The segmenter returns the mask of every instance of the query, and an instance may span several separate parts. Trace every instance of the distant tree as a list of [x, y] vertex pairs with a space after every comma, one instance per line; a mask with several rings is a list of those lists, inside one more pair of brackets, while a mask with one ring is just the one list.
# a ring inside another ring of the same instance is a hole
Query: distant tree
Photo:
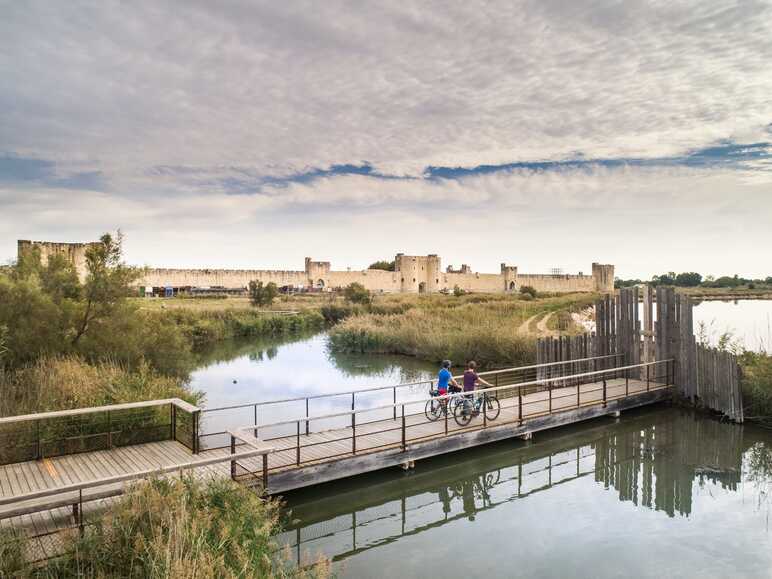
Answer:
[[522, 294], [531, 296], [531, 298], [535, 298], [537, 296], [537, 292], [534, 287], [527, 285], [523, 285], [525, 286], [521, 286], [519, 292]]
[[372, 269], [390, 271], [395, 271], [396, 263], [393, 259], [392, 261], [381, 260], [373, 263], [368, 266], [368, 269]]
[[741, 285], [741, 282], [737, 275], [731, 277], [729, 276], [723, 276], [716, 279], [713, 283], [713, 287], [722, 288], [733, 288]]
[[639, 279], [630, 279], [624, 280], [626, 279], [615, 278], [614, 283], [614, 287], [617, 288], [633, 287], [633, 286], [641, 284], [643, 282]]
[[695, 287], [700, 285], [702, 281], [702, 275], [698, 273], [694, 272], [686, 272], [680, 273], [675, 277], [675, 283], [674, 285], [682, 287]]
[[674, 272], [670, 272], [665, 274], [653, 276], [651, 282], [653, 286], [662, 285], [675, 285], [675, 280], [678, 275]]
[[249, 282], [249, 293], [250, 301], [253, 306], [260, 307], [271, 305], [278, 294], [278, 289], [274, 281], [264, 285], [262, 281], [253, 281], [255, 280]]
[[114, 238], [108, 233], [101, 237], [99, 243], [91, 245], [86, 251], [87, 276], [83, 288], [83, 303], [72, 341], [73, 346], [88, 332], [89, 328], [94, 322], [110, 317], [124, 302], [131, 292], [131, 284], [141, 276], [141, 269], [127, 266], [122, 262], [122, 234], [119, 230]]
[[363, 304], [369, 304], [372, 298], [370, 292], [361, 284], [357, 282], [353, 282], [344, 289], [344, 296], [346, 300], [352, 303]]
[[457, 285], [455, 285], [453, 289], [453, 294], [455, 297], [459, 297], [464, 295], [468, 292], [461, 288]]
[[765, 278], [764, 283], [769, 284], [767, 285], [772, 285], [772, 276], [769, 276]]

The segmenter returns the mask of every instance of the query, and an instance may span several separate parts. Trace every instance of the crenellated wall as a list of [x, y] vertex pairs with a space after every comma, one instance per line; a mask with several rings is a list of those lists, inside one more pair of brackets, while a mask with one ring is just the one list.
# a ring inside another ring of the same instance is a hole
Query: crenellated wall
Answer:
[[[523, 286], [531, 286], [538, 291], [563, 293], [570, 292], [613, 292], [614, 265], [592, 263], [592, 275], [520, 274], [517, 267], [501, 263], [500, 273], [476, 273], [466, 264], [459, 270], [442, 271], [439, 255], [411, 256], [400, 253], [395, 256], [395, 271], [371, 270], [333, 271], [329, 261], [315, 261], [306, 256], [304, 271], [288, 270], [177, 269], [150, 268], [138, 282], [138, 286], [185, 288], [198, 287], [221, 287], [231, 289], [247, 288], [250, 281], [272, 282], [279, 286], [310, 287], [326, 290], [345, 287], [355, 282], [374, 292], [430, 293], [453, 290], [456, 286], [468, 292], [496, 293], [517, 292]], [[58, 243], [18, 240], [18, 256], [37, 248], [45, 264], [50, 255], [62, 254], [74, 264], [82, 280], [85, 276], [85, 253], [89, 243]]]

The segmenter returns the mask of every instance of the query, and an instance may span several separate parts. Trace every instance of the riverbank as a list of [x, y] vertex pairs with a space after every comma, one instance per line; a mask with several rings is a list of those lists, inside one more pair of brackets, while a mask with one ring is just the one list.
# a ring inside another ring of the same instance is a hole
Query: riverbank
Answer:
[[572, 323], [571, 313], [578, 312], [594, 302], [597, 296], [590, 294], [572, 294], [563, 296], [532, 299], [519, 295], [474, 295], [466, 296], [420, 296], [393, 298], [385, 303], [397, 303], [411, 300], [411, 307], [400, 313], [388, 314], [370, 313], [349, 317], [330, 330], [330, 346], [333, 351], [346, 352], [403, 354], [435, 362], [448, 358], [459, 363], [472, 358], [486, 368], [491, 368], [532, 363], [535, 359], [535, 338], [530, 321], [536, 317], [558, 312], [555, 324], [571, 324], [564, 331], [578, 331], [579, 327]]

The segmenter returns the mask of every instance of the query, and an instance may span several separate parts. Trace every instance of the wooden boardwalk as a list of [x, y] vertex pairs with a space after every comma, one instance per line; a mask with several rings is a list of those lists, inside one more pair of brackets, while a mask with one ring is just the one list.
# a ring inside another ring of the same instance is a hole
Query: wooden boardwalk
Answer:
[[[192, 431], [195, 435], [192, 445], [186, 434], [181, 441], [176, 422], [171, 422], [170, 440], [105, 448], [100, 450], [0, 465], [0, 528], [12, 527], [34, 538], [28, 556], [32, 560], [55, 556], [61, 549], [62, 531], [75, 532], [94, 514], [100, 512], [134, 481], [152, 476], [174, 476], [184, 471], [198, 478], [230, 478], [274, 494], [397, 465], [410, 466], [414, 461], [515, 436], [529, 437], [533, 432], [611, 414], [668, 398], [671, 370], [667, 362], [654, 363], [661, 369], [646, 380], [639, 377], [650, 374], [646, 364], [562, 376], [486, 389], [485, 396], [499, 396], [500, 412], [495, 416], [481, 412], [461, 427], [451, 414], [431, 421], [424, 411], [427, 399], [266, 424], [247, 425], [228, 431], [232, 446], [193, 454], [200, 447], [197, 421]], [[59, 412], [68, 418], [88, 412], [124, 412], [128, 407], [144, 409], [170, 406], [172, 421], [185, 405], [179, 400]], [[41, 415], [0, 419], [6, 426], [48, 419]]]

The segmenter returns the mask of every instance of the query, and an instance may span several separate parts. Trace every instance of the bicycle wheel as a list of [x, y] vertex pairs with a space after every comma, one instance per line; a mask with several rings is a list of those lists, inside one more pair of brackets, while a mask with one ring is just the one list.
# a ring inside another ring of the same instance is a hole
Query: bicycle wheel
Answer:
[[496, 396], [492, 395], [486, 395], [484, 402], [484, 409], [487, 420], [492, 421], [499, 417], [500, 411], [500, 405], [499, 401]]
[[433, 399], [426, 402], [425, 415], [429, 421], [437, 421], [442, 414], [442, 403], [438, 400]]
[[465, 399], [457, 403], [453, 411], [454, 419], [459, 426], [464, 427], [468, 425], [472, 418], [473, 404], [471, 401]]

